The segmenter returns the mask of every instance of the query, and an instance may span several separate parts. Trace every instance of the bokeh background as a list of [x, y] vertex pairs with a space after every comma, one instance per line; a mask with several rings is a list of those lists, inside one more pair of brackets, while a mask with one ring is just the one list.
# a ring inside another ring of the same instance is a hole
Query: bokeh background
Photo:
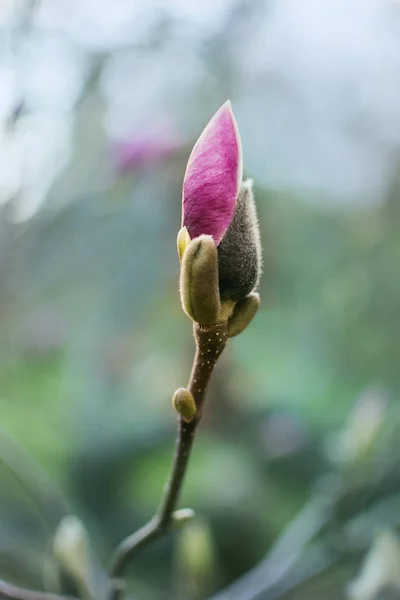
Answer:
[[185, 530], [154, 544], [130, 565], [128, 597], [138, 600], [186, 600], [319, 599], [384, 600], [400, 598], [400, 546], [395, 529], [400, 525], [400, 179], [400, 2], [394, 0], [104, 0], [0, 0], [0, 578], [35, 589], [78, 593], [52, 552], [54, 532], [64, 515], [75, 514], [85, 525], [96, 565], [106, 565], [114, 545], [154, 514], [169, 468], [177, 424], [170, 404], [173, 391], [187, 382], [193, 350], [191, 324], [179, 308], [176, 236], [180, 223], [182, 177], [192, 145], [214, 111], [230, 97], [243, 140], [245, 175], [254, 179], [264, 251], [264, 273], [261, 285], [262, 309], [249, 329], [231, 342], [216, 370], [181, 502], [200, 515]]

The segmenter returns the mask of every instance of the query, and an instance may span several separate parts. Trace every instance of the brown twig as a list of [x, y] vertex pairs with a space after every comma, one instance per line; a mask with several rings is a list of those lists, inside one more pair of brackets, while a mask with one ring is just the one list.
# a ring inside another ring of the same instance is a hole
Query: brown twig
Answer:
[[23, 588], [7, 583], [0, 579], [0, 597], [9, 600], [78, 600], [70, 596], [64, 596], [56, 594], [34, 591]]
[[[201, 326], [196, 324], [194, 329], [196, 344], [196, 353], [188, 387], [196, 402], [196, 415], [189, 423], [180, 418], [175, 452], [170, 475], [160, 507], [153, 519], [142, 528], [122, 541], [116, 549], [113, 555], [109, 572], [111, 580], [117, 580], [122, 574], [129, 560], [141, 549], [153, 540], [161, 536], [169, 529], [184, 479], [196, 431], [200, 421], [208, 383], [214, 367], [226, 344], [227, 338], [227, 325], [225, 322], [210, 326]], [[109, 599], [116, 600], [116, 585], [112, 584]]]

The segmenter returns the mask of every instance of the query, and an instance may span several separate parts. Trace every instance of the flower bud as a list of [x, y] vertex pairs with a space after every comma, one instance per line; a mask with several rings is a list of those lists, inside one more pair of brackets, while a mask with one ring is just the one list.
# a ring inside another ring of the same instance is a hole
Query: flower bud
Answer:
[[178, 412], [185, 421], [191, 421], [196, 413], [196, 405], [193, 396], [189, 390], [185, 388], [180, 388], [174, 392], [172, 401], [174, 409]]
[[248, 325], [256, 314], [260, 304], [260, 298], [258, 293], [252, 293], [236, 304], [232, 314], [228, 321], [228, 337], [234, 337], [241, 333]]
[[218, 262], [217, 249], [212, 237], [207, 235], [202, 235], [190, 241], [183, 255], [180, 279], [180, 291], [182, 306], [187, 315], [194, 321], [202, 325], [210, 325], [218, 322], [221, 313], [221, 309], [218, 285]]
[[[261, 271], [261, 248], [258, 224], [251, 181], [242, 182], [243, 167], [241, 139], [229, 100], [217, 111], [203, 131], [190, 154], [183, 184], [182, 207], [182, 228], [178, 236], [178, 253], [182, 260], [181, 297], [184, 310], [195, 321], [202, 325], [209, 325], [230, 319], [235, 304], [253, 292], [258, 284]], [[209, 243], [199, 248], [194, 246], [195, 240], [211, 238], [217, 248], [217, 260], [214, 261], [215, 248]], [[199, 261], [198, 274], [189, 262], [196, 259], [200, 250], [203, 254]], [[184, 256], [188, 255], [186, 265]], [[217, 277], [217, 288], [214, 284]]]

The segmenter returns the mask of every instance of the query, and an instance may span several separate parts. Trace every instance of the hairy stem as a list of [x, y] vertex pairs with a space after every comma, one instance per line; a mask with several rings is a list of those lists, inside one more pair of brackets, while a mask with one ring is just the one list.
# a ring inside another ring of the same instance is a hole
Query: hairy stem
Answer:
[[[112, 558], [109, 572], [111, 579], [116, 579], [121, 576], [128, 562], [136, 553], [150, 542], [164, 534], [170, 527], [186, 472], [197, 428], [201, 418], [208, 383], [215, 365], [226, 344], [227, 338], [227, 327], [226, 322], [209, 326], [202, 326], [195, 324], [196, 353], [188, 387], [194, 398], [196, 405], [196, 416], [189, 423], [180, 418], [175, 453], [169, 478], [160, 506], [155, 516], [145, 526], [122, 541], [116, 549]], [[117, 598], [114, 584], [109, 595], [110, 600]]]
[[78, 600], [68, 596], [69, 597], [56, 594], [34, 591], [23, 588], [7, 583], [0, 579], [0, 597], [9, 600]]

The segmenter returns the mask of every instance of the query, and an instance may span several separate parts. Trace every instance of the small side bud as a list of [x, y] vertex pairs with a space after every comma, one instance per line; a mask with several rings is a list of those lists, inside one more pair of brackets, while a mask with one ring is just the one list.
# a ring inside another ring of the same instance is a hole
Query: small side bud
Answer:
[[180, 280], [180, 295], [183, 309], [192, 320], [202, 325], [210, 325], [219, 321], [221, 309], [218, 282], [218, 260], [217, 249], [211, 236], [201, 235], [190, 242], [185, 250], [182, 261]]
[[254, 317], [260, 305], [260, 296], [256, 293], [252, 293], [236, 304], [232, 314], [228, 321], [228, 337], [234, 337], [241, 333], [247, 327]]
[[193, 396], [189, 390], [185, 388], [180, 388], [174, 393], [172, 401], [174, 409], [178, 412], [185, 421], [191, 421], [194, 417], [196, 413], [196, 405]]
[[195, 512], [191, 509], [188, 508], [184, 509], [180, 509], [173, 512], [172, 517], [172, 527], [175, 529], [180, 529], [186, 525], [189, 521], [195, 517]]
[[54, 535], [53, 546], [54, 553], [61, 567], [71, 578], [76, 584], [78, 588], [86, 593], [89, 588], [89, 581], [91, 578], [90, 569], [89, 544], [85, 527], [82, 523], [76, 516], [71, 515], [62, 519]]
[[177, 248], [178, 252], [179, 260], [182, 261], [183, 255], [186, 248], [190, 242], [190, 237], [186, 227], [182, 227], [178, 233], [177, 240]]

